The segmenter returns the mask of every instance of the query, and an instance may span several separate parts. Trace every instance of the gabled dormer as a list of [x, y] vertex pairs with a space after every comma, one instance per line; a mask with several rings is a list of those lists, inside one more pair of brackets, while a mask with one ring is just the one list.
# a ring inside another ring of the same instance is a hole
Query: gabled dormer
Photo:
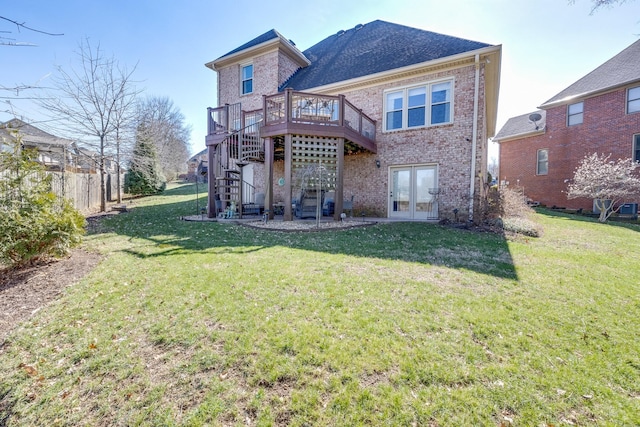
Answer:
[[299, 69], [309, 66], [310, 62], [291, 40], [286, 39], [277, 31], [272, 29], [213, 61], [204, 65], [218, 73], [218, 105], [242, 103], [242, 109], [247, 111], [262, 108], [262, 95], [270, 95], [277, 92], [279, 87]]

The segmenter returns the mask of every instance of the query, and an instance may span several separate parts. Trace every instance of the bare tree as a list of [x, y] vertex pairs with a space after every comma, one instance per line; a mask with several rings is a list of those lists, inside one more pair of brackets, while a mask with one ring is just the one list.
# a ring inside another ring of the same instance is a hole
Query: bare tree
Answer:
[[136, 97], [124, 97], [119, 100], [119, 105], [115, 112], [115, 156], [117, 172], [117, 203], [122, 203], [122, 196], [121, 169], [125, 158], [130, 158], [132, 154], [135, 143], [135, 105], [133, 102]]
[[155, 146], [162, 174], [169, 180], [175, 179], [179, 173], [185, 170], [187, 161], [189, 157], [189, 143], [191, 128], [184, 123], [184, 116], [168, 97], [149, 97], [138, 104], [137, 125], [138, 133], [143, 132], [147, 135], [137, 135], [152, 141]]
[[52, 79], [59, 96], [47, 96], [40, 101], [41, 106], [53, 116], [67, 126], [72, 136], [78, 139], [81, 144], [98, 152], [97, 159], [101, 185], [101, 211], [106, 211], [105, 159], [110, 156], [119, 154], [120, 142], [118, 138], [119, 132], [127, 121], [128, 114], [133, 114], [132, 108], [137, 92], [132, 77], [135, 67], [130, 71], [123, 67], [114, 59], [105, 57], [99, 45], [94, 49], [90, 44], [88, 39], [79, 44], [78, 56], [79, 66], [68, 71], [58, 66], [59, 74]]
[[606, 222], [609, 217], [620, 209], [621, 203], [631, 198], [640, 196], [640, 179], [635, 172], [640, 165], [629, 158], [610, 161], [610, 155], [600, 155], [594, 153], [585, 157], [575, 171], [573, 180], [568, 186], [568, 199], [583, 198], [595, 199], [596, 206], [600, 211], [599, 222]]

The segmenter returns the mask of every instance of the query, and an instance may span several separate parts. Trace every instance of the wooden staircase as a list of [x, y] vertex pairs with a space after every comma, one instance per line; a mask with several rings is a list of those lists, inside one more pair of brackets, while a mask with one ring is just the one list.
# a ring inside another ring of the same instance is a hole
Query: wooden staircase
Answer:
[[250, 162], [265, 162], [264, 140], [258, 136], [262, 120], [260, 120], [228, 133], [222, 141], [211, 148], [215, 149], [215, 159], [214, 170], [216, 195], [220, 202], [220, 209], [224, 210], [233, 205], [238, 206], [243, 202], [254, 202], [255, 188], [242, 180], [241, 168]]

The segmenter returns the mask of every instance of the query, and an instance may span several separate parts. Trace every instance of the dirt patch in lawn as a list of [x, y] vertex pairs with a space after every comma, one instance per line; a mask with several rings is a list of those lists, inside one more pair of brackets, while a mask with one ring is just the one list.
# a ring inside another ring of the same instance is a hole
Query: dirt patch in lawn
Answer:
[[101, 255], [76, 248], [64, 259], [42, 261], [32, 265], [18, 269], [0, 269], [0, 348], [8, 335], [16, 326], [29, 318], [40, 309], [58, 297], [64, 288], [78, 281], [90, 272], [102, 259]]
[[[21, 323], [27, 320], [40, 309], [58, 297], [66, 287], [75, 283], [92, 271], [102, 259], [102, 255], [81, 249], [74, 249], [66, 258], [43, 260], [21, 268], [15, 269], [0, 268], [0, 352], [6, 338], [13, 329]], [[87, 217], [87, 223], [88, 233], [100, 232], [100, 223], [102, 218], [115, 213], [109, 213], [94, 214]]]

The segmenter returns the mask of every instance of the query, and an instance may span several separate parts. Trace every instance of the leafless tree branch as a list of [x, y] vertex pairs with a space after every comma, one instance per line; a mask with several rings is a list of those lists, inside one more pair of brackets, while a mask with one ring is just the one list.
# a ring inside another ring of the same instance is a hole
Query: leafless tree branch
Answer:
[[18, 27], [18, 31], [22, 28], [35, 32], [51, 36], [61, 36], [65, 34], [61, 33], [51, 33], [33, 28], [26, 26], [25, 23], [21, 23], [11, 19], [1, 16], [0, 15], [0, 19], [4, 20], [16, 25]]

